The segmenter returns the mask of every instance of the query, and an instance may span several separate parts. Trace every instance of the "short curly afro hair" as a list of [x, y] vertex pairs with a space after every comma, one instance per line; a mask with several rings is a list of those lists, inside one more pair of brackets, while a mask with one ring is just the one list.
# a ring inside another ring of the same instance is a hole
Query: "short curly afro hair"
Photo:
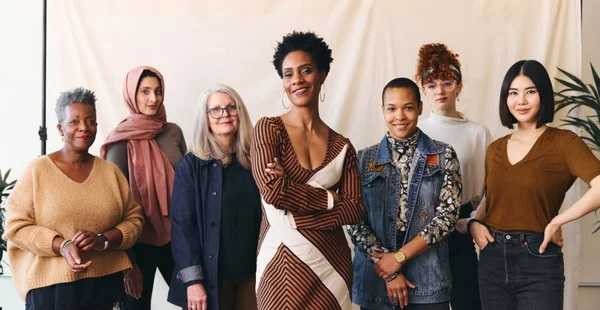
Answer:
[[[460, 83], [462, 82], [461, 69], [461, 65], [458, 59], [458, 55], [449, 50], [445, 44], [439, 43], [431, 43], [420, 46], [417, 70], [415, 78], [422, 85], [432, 80], [438, 79], [443, 80], [449, 80], [453, 79]], [[450, 66], [453, 66], [458, 73], [453, 70]]]
[[330, 65], [333, 60], [332, 55], [332, 51], [324, 40], [313, 32], [299, 32], [295, 31], [284, 36], [282, 41], [278, 43], [273, 56], [273, 64], [281, 79], [283, 77], [282, 64], [286, 56], [290, 53], [296, 51], [302, 51], [307, 53], [316, 64], [318, 70], [328, 74], [330, 70]]

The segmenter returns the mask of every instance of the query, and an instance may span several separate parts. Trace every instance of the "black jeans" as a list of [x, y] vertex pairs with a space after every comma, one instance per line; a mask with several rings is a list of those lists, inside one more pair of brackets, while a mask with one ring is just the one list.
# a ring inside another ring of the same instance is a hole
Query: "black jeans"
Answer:
[[543, 239], [543, 234], [537, 233], [518, 232], [508, 233], [490, 230], [495, 242], [487, 244], [480, 253], [479, 270], [479, 281], [483, 310], [563, 310], [564, 272], [563, 256], [560, 247], [550, 243], [543, 254], [539, 254], [539, 247]]
[[[156, 246], [138, 243], [133, 246], [133, 251], [136, 259], [136, 263], [140, 269], [143, 279], [143, 286], [142, 297], [137, 300], [127, 294], [127, 309], [132, 310], [150, 310], [151, 308], [152, 293], [156, 271], [157, 267], [168, 286], [170, 284], [174, 267], [174, 262], [171, 251], [171, 244], [169, 243], [163, 246]], [[165, 294], [164, 299], [166, 300], [167, 296]]]

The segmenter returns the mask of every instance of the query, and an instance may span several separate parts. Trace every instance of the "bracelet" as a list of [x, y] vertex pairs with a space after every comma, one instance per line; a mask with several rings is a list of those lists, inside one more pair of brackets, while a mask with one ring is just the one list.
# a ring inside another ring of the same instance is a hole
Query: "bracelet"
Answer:
[[387, 278], [384, 280], [389, 283], [390, 282], [397, 278], [399, 276], [399, 272], [396, 272], [394, 273]]
[[474, 222], [476, 222], [482, 225], [487, 227], [487, 225], [478, 219], [476, 218], [472, 218], [468, 220], [467, 225], [467, 231], [470, 235], [471, 234], [470, 230], [471, 226]]
[[66, 256], [64, 254], [64, 249], [70, 244], [74, 242], [71, 240], [65, 240], [61, 243], [60, 248], [60, 253], [62, 256]]

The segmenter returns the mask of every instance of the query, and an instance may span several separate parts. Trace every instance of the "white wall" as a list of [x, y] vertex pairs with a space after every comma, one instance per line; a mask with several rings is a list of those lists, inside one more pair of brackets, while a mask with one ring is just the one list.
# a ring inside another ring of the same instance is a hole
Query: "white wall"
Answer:
[[[0, 140], [0, 169], [4, 173], [7, 169], [12, 168], [11, 179], [17, 179], [29, 161], [37, 156], [40, 151], [37, 135], [37, 129], [41, 121], [41, 77], [42, 45], [42, 1], [26, 0], [22, 1], [0, 0]], [[14, 288], [12, 278], [5, 276], [0, 276], [0, 306], [3, 310], [24, 309], [24, 304], [18, 296]]]

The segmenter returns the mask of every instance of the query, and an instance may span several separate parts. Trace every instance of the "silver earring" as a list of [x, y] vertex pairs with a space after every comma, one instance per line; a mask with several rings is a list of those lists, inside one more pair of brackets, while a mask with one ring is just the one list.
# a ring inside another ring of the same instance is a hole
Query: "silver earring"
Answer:
[[290, 105], [286, 107], [284, 103], [284, 100], [285, 88], [282, 93], [281, 99], [281, 103], [285, 110], [286, 108], [286, 110], [289, 109], [291, 107], [291, 103]]
[[326, 96], [326, 92], [324, 83], [323, 82], [322, 87], [320, 91], [319, 96], [321, 102], [324, 102]]

